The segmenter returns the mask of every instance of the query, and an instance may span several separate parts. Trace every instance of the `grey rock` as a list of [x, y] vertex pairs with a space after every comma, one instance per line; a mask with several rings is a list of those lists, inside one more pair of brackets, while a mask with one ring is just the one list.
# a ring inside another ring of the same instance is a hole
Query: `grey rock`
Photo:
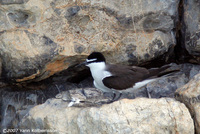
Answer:
[[30, 0], [0, 0], [0, 3], [3, 5], [18, 4], [22, 4], [29, 1]]
[[55, 130], [55, 132], [60, 134], [69, 133], [80, 133], [85, 134], [96, 133], [100, 134], [104, 133], [107, 134], [116, 133], [114, 134], [137, 133], [167, 134], [169, 133], [173, 134], [177, 133], [188, 134], [194, 134], [194, 126], [193, 121], [188, 110], [185, 105], [179, 102], [172, 99], [165, 99], [167, 98], [157, 99], [138, 98], [133, 100], [124, 99], [113, 103], [108, 105], [104, 105], [100, 107], [93, 107], [89, 108], [79, 107], [67, 107], [65, 103], [64, 105], [61, 100], [53, 99], [49, 100], [45, 103], [41, 105], [35, 107], [30, 110], [28, 116], [24, 117], [19, 127], [24, 129], [32, 127], [32, 129], [42, 129], [42, 130], [51, 128], [51, 130]]
[[2, 61], [0, 57], [0, 77], [1, 79], [2, 69]]
[[183, 15], [182, 25], [183, 25], [181, 30], [182, 32], [183, 37], [182, 41], [183, 40], [182, 44], [186, 49], [189, 53], [190, 55], [195, 56], [195, 57], [199, 62], [199, 58], [200, 54], [199, 55], [200, 49], [200, 39], [199, 41], [200, 35], [200, 26], [199, 28], [200, 20], [200, 2], [196, 0], [192, 0], [188, 1], [189, 0], [183, 0], [183, 8], [184, 10], [182, 15]]
[[38, 97], [31, 94], [29, 94], [17, 92], [1, 92], [1, 128], [7, 129], [5, 128], [17, 128], [18, 125], [20, 121], [19, 119], [23, 118], [27, 113], [30, 109], [38, 104], [37, 102], [38, 100], [34, 97]]
[[16, 11], [8, 13], [9, 20], [17, 26], [20, 27], [22, 24], [24, 26], [28, 25], [27, 22], [27, 20], [30, 15], [28, 12], [22, 11]]
[[196, 74], [198, 75], [195, 75], [193, 79], [190, 80], [187, 84], [182, 87], [178, 89], [177, 88], [176, 95], [176, 99], [180, 101], [186, 105], [190, 111], [191, 114], [194, 120], [195, 127], [196, 133], [200, 133], [200, 110], [199, 112], [200, 106], [200, 85], [199, 87], [200, 81], [200, 74]]
[[172, 76], [160, 79], [158, 81], [150, 83], [151, 84], [148, 84], [146, 88], [150, 95], [150, 97], [155, 98], [168, 97], [172, 97], [173, 99], [174, 95], [174, 94], [176, 90], [176, 89], [184, 85], [188, 82], [188, 78], [183, 74], [181, 75]]
[[[14, 86], [16, 87], [11, 87], [8, 85], [3, 84], [5, 83], [0, 83], [1, 90], [0, 91], [0, 128], [6, 129], [13, 128], [18, 128], [19, 124], [23, 118], [27, 115], [30, 109], [35, 106], [38, 105], [42, 104], [46, 102], [47, 103], [53, 98], [59, 101], [60, 101], [68, 107], [69, 103], [72, 102], [72, 99], [77, 100], [83, 101], [85, 103], [80, 103], [78, 104], [74, 103], [73, 106], [78, 107], [86, 107], [97, 106], [101, 105], [97, 102], [105, 100], [106, 102], [106, 97], [103, 96], [102, 92], [96, 89], [92, 88], [87, 88], [83, 86], [87, 86], [89, 81], [92, 83], [89, 78], [89, 80], [86, 80], [79, 84], [67, 83], [69, 82], [61, 83], [55, 83], [55, 82], [47, 86], [46, 85], [46, 89], [40, 90], [27, 90], [17, 89], [20, 87]], [[82, 85], [82, 88], [78, 88], [81, 87]]]

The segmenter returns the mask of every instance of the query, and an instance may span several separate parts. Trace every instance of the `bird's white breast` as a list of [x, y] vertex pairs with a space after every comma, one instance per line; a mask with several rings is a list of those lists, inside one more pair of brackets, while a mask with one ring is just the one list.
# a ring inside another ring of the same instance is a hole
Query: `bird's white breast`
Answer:
[[111, 92], [111, 90], [109, 88], [105, 87], [102, 80], [106, 77], [112, 76], [112, 74], [104, 69], [106, 68], [105, 62], [98, 62], [96, 63], [91, 63], [88, 65], [86, 66], [90, 67], [90, 69], [92, 76], [94, 80], [94, 83], [95, 87], [105, 92]]

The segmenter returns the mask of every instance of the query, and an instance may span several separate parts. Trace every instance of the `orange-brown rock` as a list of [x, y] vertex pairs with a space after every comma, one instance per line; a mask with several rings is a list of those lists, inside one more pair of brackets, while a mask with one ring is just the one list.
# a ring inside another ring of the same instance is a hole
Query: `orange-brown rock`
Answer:
[[172, 0], [162, 1], [152, 0], [147, 2], [139, 1], [121, 0], [123, 1], [101, 1], [97, 0], [87, 1], [89, 0], [82, 1], [62, 0], [58, 1], [54, 0], [42, 0], [37, 1], [33, 0], [18, 0], [14, 1], [10, 0], [2, 0], [1, 2], [0, 17], [0, 58], [2, 58], [3, 68], [2, 76], [7, 79], [20, 82], [34, 80], [41, 80], [46, 78], [67, 68], [72, 65], [76, 64], [84, 59], [89, 54], [93, 51], [100, 51], [104, 53], [109, 62], [115, 63], [134, 64], [135, 65], [149, 61], [167, 53], [169, 53], [163, 57], [167, 59], [170, 54], [168, 51], [174, 48], [176, 41], [175, 43], [174, 29], [178, 16], [177, 17], [178, 0]]

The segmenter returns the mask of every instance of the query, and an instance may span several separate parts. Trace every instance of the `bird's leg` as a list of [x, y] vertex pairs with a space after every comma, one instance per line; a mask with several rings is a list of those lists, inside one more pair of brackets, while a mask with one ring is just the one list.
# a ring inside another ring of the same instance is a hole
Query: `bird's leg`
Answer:
[[99, 103], [104, 104], [109, 104], [115, 101], [119, 100], [122, 94], [121, 92], [113, 92], [113, 96], [114, 95], [112, 99], [107, 101], [102, 101]]
[[151, 98], [151, 94], [149, 93], [148, 88], [146, 88], [147, 92], [148, 98]]
[[113, 102], [119, 100], [122, 94], [121, 92], [113, 92], [114, 96], [111, 101]]

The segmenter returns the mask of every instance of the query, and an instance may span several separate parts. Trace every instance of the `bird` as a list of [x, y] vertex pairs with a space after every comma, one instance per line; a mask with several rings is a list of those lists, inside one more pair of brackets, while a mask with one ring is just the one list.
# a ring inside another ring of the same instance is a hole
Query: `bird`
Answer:
[[85, 65], [85, 66], [89, 67], [92, 76], [94, 80], [93, 81], [94, 86], [98, 89], [104, 92], [112, 92], [114, 95], [113, 99], [108, 102], [109, 103], [119, 100], [123, 92], [134, 90], [142, 87], [146, 85], [151, 82], [156, 81], [156, 80], [164, 75], [166, 75], [169, 73], [174, 72], [174, 71], [162, 73], [164, 71], [170, 67], [170, 65], [167, 65], [160, 68], [155, 68], [147, 69], [143, 67], [134, 66], [130, 66], [117, 64], [108, 64], [104, 56], [101, 52], [92, 52], [87, 58], [85, 62], [81, 63], [81, 65]]

